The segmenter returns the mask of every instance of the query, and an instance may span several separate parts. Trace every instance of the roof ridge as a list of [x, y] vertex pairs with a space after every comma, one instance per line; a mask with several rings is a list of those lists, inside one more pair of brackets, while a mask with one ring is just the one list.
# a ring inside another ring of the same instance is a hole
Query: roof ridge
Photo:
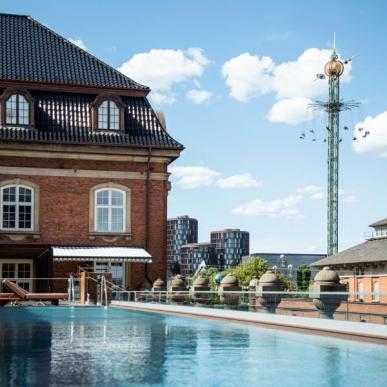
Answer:
[[15, 14], [3, 12], [0, 12], [0, 16], [9, 16], [24, 17], [28, 18], [32, 17], [30, 15], [20, 14]]
[[[42, 23], [30, 16], [24, 15], [16, 15], [28, 18], [30, 21], [34, 23], [39, 27], [47, 31], [56, 37], [62, 40], [73, 47], [77, 50], [83, 55], [89, 56], [93, 60], [109, 68], [120, 76], [124, 77], [129, 81], [134, 83], [140, 88], [147, 90], [150, 90], [150, 88], [135, 81], [122, 73], [110, 65], [98, 58], [92, 54], [73, 43], [68, 39], [61, 35]], [[12, 16], [16, 16], [11, 14], [10, 14]]]

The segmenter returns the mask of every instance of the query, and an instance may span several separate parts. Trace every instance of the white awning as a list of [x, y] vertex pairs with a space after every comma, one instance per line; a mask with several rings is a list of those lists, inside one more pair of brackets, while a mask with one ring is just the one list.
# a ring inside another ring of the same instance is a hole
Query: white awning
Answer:
[[109, 247], [97, 246], [93, 247], [71, 246], [64, 247], [52, 247], [54, 261], [94, 261], [99, 262], [99, 261], [122, 262], [124, 261], [129, 262], [137, 262], [150, 263], [152, 262], [152, 258], [150, 254], [142, 248], [132, 247]]

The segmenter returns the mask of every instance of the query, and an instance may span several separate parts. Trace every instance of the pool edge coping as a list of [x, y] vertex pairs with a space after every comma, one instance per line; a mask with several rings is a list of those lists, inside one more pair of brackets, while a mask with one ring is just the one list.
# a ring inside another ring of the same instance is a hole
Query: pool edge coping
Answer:
[[[252, 316], [256, 319], [249, 318], [245, 315], [237, 316], [220, 316], [213, 313], [213, 309], [202, 307], [198, 308], [200, 313], [195, 313], [192, 309], [188, 310], [184, 310], [185, 306], [173, 305], [173, 309], [170, 309], [171, 305], [145, 304], [133, 302], [114, 302], [110, 305], [115, 308], [123, 309], [127, 309], [153, 313], [158, 313], [172, 315], [195, 318], [199, 319], [202, 318], [209, 320], [217, 320], [234, 323], [258, 326], [267, 329], [278, 329], [306, 334], [333, 337], [354, 341], [367, 342], [377, 344], [387, 345], [387, 335], [382, 335], [358, 332], [353, 332], [329, 328], [323, 328], [315, 326], [306, 326], [293, 323], [299, 317], [289, 316], [289, 320], [293, 322], [289, 323], [274, 321], [268, 321], [260, 320], [256, 313]], [[309, 318], [311, 321], [316, 319]], [[230, 311], [234, 313], [239, 311]], [[245, 312], [248, 313], [255, 313], [253, 312]]]

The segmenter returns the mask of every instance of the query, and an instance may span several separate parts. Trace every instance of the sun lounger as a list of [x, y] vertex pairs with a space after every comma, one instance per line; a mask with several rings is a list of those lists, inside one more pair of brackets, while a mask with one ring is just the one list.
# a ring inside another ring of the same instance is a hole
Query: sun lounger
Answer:
[[59, 304], [59, 300], [64, 300], [68, 298], [68, 293], [31, 293], [27, 291], [15, 283], [9, 280], [3, 280], [3, 285], [12, 292], [16, 295], [23, 301], [50, 301], [55, 304]]
[[3, 306], [9, 302], [18, 301], [22, 300], [14, 293], [0, 293], [0, 307]]

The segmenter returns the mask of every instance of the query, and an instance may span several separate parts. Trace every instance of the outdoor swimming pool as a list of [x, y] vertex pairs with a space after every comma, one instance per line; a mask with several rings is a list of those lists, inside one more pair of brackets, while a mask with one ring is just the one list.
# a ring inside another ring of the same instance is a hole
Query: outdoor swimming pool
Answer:
[[371, 386], [375, 387], [385, 385], [387, 377], [387, 346], [377, 345], [267, 329], [244, 325], [171, 316], [153, 313], [127, 311], [111, 308], [34, 307], [30, 308], [0, 308], [0, 386], [15, 385], [19, 386], [40, 385], [103, 385], [114, 386], [125, 385], [190, 386], [309, 386]]

